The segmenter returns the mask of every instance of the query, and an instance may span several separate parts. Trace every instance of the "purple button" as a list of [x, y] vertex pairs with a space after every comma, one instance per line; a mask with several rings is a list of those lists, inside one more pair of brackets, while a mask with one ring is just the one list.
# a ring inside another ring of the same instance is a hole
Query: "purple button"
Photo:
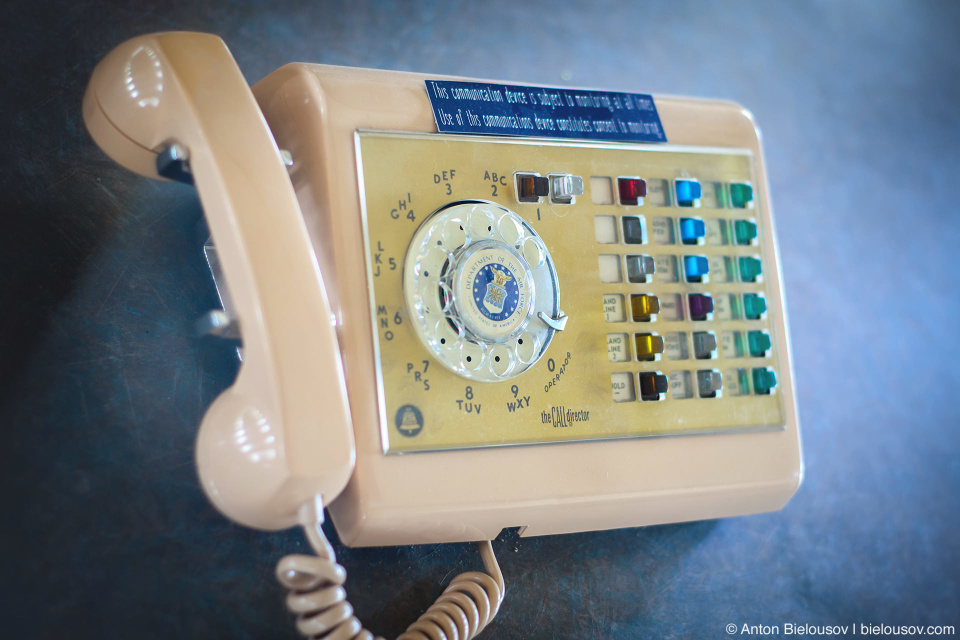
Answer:
[[691, 319], [695, 321], [699, 321], [706, 320], [708, 315], [714, 311], [714, 304], [711, 296], [703, 294], [696, 293], [688, 295]]

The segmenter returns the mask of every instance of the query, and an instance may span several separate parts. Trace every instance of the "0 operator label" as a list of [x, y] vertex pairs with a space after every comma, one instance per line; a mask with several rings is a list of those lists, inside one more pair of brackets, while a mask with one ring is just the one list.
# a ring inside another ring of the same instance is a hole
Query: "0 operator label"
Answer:
[[425, 82], [439, 132], [475, 134], [604, 140], [634, 142], [667, 142], [652, 95], [640, 94], [453, 81], [429, 80]]

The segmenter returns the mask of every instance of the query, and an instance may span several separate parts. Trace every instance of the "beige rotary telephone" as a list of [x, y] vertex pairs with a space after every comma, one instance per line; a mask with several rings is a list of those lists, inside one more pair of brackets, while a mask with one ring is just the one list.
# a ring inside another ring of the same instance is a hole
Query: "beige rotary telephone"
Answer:
[[302, 525], [318, 556], [289, 556], [277, 568], [302, 632], [317, 637], [370, 637], [353, 615], [342, 588], [345, 576], [319, 526], [326, 506], [344, 544], [358, 546], [479, 541], [487, 573], [461, 574], [402, 638], [469, 638], [480, 632], [498, 609], [505, 587], [489, 543], [506, 526], [532, 536], [722, 517], [780, 509], [803, 477], [800, 443], [776, 240], [758, 132], [748, 111], [728, 102], [481, 83], [426, 75], [304, 64], [287, 64], [250, 89], [221, 39], [193, 32], [138, 36], [114, 50], [96, 67], [84, 100], [84, 118], [95, 141], [115, 160], [140, 174], [195, 182], [216, 250], [224, 309], [220, 328], [242, 335], [242, 363], [236, 380], [209, 408], [199, 429], [196, 457], [201, 484], [214, 505], [230, 519], [263, 530]]

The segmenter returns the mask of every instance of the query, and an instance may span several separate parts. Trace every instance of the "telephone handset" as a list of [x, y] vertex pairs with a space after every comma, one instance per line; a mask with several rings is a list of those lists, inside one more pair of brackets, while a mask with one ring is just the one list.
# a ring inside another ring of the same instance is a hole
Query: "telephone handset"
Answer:
[[84, 100], [84, 116], [93, 137], [109, 156], [140, 174], [157, 179], [156, 151], [174, 140], [189, 152], [189, 165], [218, 253], [243, 336], [244, 359], [236, 381], [207, 411], [197, 440], [197, 462], [204, 488], [217, 507], [238, 521], [263, 529], [294, 526], [299, 505], [318, 495], [331, 502], [344, 488], [355, 464], [354, 441], [332, 313], [295, 194], [276, 145], [242, 75], [222, 40], [212, 35], [173, 33], [137, 38], [118, 47], [96, 67]]
[[[342, 596], [330, 591], [344, 576], [318, 526], [327, 506], [343, 542], [356, 546], [492, 540], [504, 527], [521, 527], [521, 535], [539, 535], [738, 515], [779, 508], [792, 496], [803, 474], [777, 249], [758, 134], [749, 114], [733, 103], [656, 97], [656, 109], [671, 144], [640, 144], [570, 136], [570, 130], [628, 133], [635, 123], [558, 116], [561, 106], [603, 105], [612, 113], [632, 99], [584, 91], [477, 84], [423, 75], [304, 64], [288, 64], [249, 89], [223, 41], [208, 34], [168, 33], [138, 37], [118, 47], [97, 66], [84, 99], [84, 117], [95, 140], [113, 159], [144, 176], [191, 179], [198, 189], [243, 340], [243, 361], [236, 381], [207, 410], [197, 438], [197, 464], [202, 486], [220, 512], [247, 526], [271, 530], [301, 524], [322, 560], [291, 556], [277, 570], [294, 591], [332, 596], [290, 600], [304, 633], [363, 632]], [[493, 618], [504, 590], [488, 541], [480, 547], [487, 573], [462, 574], [409, 632], [471, 638]], [[430, 102], [451, 97], [479, 107], [456, 110], [457, 123], [522, 126], [524, 136], [446, 134], [455, 117]], [[514, 121], [483, 112], [483, 106], [505, 101], [531, 106]]]

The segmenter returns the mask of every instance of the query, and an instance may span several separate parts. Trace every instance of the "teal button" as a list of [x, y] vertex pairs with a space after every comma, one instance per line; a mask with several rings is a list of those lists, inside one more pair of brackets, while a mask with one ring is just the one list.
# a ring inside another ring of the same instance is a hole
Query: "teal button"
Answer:
[[732, 183], [730, 186], [730, 199], [732, 208], [747, 208], [753, 200], [753, 190], [751, 185], [743, 183]]
[[736, 244], [741, 245], [750, 245], [757, 236], [757, 225], [753, 222], [745, 220], [736, 220], [734, 223], [734, 232]]
[[766, 353], [771, 347], [771, 339], [769, 335], [762, 331], [749, 331], [747, 337], [749, 354], [753, 357], [765, 357]]
[[749, 293], [743, 295], [743, 306], [746, 319], [751, 320], [756, 320], [761, 319], [762, 315], [766, 312], [767, 307], [765, 299], [761, 295]]
[[777, 382], [775, 373], [770, 368], [754, 368], [752, 371], [753, 384], [755, 393], [759, 395], [766, 395], [770, 394], [771, 390], [776, 386]]
[[741, 281], [746, 282], [756, 282], [758, 276], [762, 275], [762, 269], [760, 260], [758, 258], [750, 257], [739, 257], [739, 266]]

